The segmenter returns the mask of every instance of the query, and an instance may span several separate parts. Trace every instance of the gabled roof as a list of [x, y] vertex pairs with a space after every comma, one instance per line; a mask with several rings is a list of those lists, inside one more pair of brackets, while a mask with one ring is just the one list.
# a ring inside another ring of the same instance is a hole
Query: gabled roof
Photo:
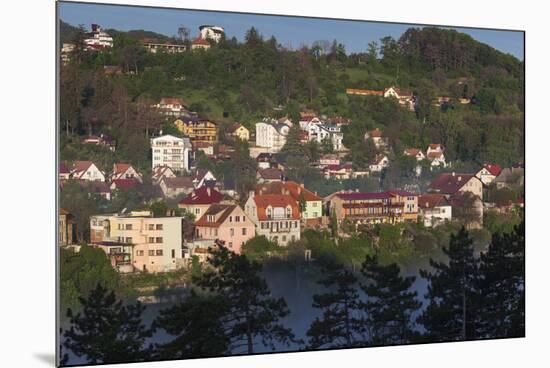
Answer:
[[206, 40], [200, 37], [196, 37], [192, 42], [193, 45], [197, 45], [210, 46], [210, 43]]
[[242, 127], [246, 129], [241, 123], [236, 122], [232, 124], [231, 125], [228, 129], [229, 134], [230, 133], [233, 133], [238, 130], [238, 129]]
[[151, 175], [155, 178], [158, 178], [166, 174], [166, 172], [170, 171], [173, 175], [175, 175], [173, 171], [170, 167], [166, 165], [161, 165], [163, 166], [156, 166], [153, 170], [153, 175]]
[[443, 148], [441, 144], [429, 144], [429, 149], [435, 150], [439, 149], [442, 150]]
[[193, 179], [190, 177], [163, 177], [162, 181], [165, 183], [166, 187], [174, 189], [177, 188], [193, 188]]
[[274, 180], [281, 179], [282, 175], [282, 171], [276, 168], [267, 168], [265, 169], [258, 169], [258, 173], [262, 179]]
[[415, 148], [414, 148], [407, 148], [409, 149], [405, 149], [404, 154], [408, 156], [411, 156], [416, 157], [419, 153], [423, 155], [425, 154], [419, 149]]
[[381, 163], [384, 159], [388, 159], [387, 158], [386, 156], [381, 154], [377, 154], [373, 159], [370, 164], [373, 165], [377, 165]]
[[131, 166], [131, 164], [125, 163], [114, 163], [113, 166], [113, 174], [122, 174], [126, 172]]
[[74, 161], [72, 167], [73, 171], [77, 172], [86, 171], [90, 166], [94, 164], [92, 161]]
[[181, 99], [176, 97], [164, 97], [160, 100], [159, 104], [164, 105], [170, 105], [168, 104], [175, 105], [180, 105], [185, 106], [185, 102]]
[[208, 186], [203, 186], [194, 190], [183, 199], [178, 204], [193, 205], [212, 204], [221, 202], [223, 195], [215, 189]]
[[121, 189], [126, 190], [135, 188], [140, 184], [138, 180], [132, 178], [130, 179], [117, 179], [113, 180], [111, 184], [114, 184], [117, 189]]
[[[237, 207], [237, 205], [221, 204], [212, 204], [204, 214], [200, 218], [195, 224], [197, 226], [218, 227], [222, 225], [229, 216]], [[209, 216], [217, 216], [216, 221], [212, 222], [208, 220]]]
[[437, 152], [431, 152], [427, 154], [427, 158], [430, 159], [438, 159], [444, 157], [444, 156], [443, 152], [435, 151]]
[[492, 174], [490, 175], [498, 176], [502, 170], [502, 169], [499, 165], [495, 164], [487, 164], [487, 163], [483, 165], [483, 169], [484, 168]]
[[368, 135], [373, 138], [381, 138], [383, 135], [382, 131], [378, 128], [375, 129], [368, 132]]
[[305, 200], [308, 201], [319, 201], [323, 199], [294, 181], [287, 181], [285, 182], [273, 182], [264, 184], [260, 184], [256, 185], [255, 192], [257, 195], [264, 194], [286, 194], [291, 195], [294, 200], [298, 201], [302, 193]]
[[271, 194], [265, 194], [261, 195], [255, 195], [253, 199], [256, 204], [258, 217], [260, 221], [268, 220], [266, 210], [270, 205], [272, 208], [281, 207], [285, 208], [289, 206], [292, 208], [292, 214], [290, 219], [296, 220], [300, 219], [300, 214], [298, 206], [297, 201], [293, 199], [291, 195]]
[[69, 168], [68, 170], [67, 166], [62, 163], [60, 163], [59, 168], [59, 174], [66, 174], [70, 173]]
[[446, 206], [450, 205], [448, 201], [445, 196], [446, 195], [440, 194], [423, 194], [425, 195], [420, 195], [418, 199], [418, 205], [419, 209], [427, 208], [430, 209], [440, 206]]
[[460, 190], [467, 182], [473, 178], [475, 178], [478, 180], [473, 174], [455, 173], [443, 173], [434, 179], [430, 184], [429, 189], [436, 190], [440, 193], [445, 194], [453, 194]]

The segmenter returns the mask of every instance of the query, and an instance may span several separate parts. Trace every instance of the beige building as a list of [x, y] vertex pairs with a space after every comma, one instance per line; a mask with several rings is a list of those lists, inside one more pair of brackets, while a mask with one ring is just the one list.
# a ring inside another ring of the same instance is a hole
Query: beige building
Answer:
[[156, 273], [173, 271], [181, 266], [183, 240], [182, 233], [182, 225], [183, 217], [152, 217], [150, 211], [141, 211], [128, 214], [97, 215], [90, 218], [90, 236], [91, 244], [104, 250], [111, 260], [114, 267], [122, 272], [139, 271]]

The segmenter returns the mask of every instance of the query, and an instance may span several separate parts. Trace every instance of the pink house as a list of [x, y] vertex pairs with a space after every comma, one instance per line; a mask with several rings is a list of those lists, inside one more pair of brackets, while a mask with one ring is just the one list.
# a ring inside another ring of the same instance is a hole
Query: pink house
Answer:
[[196, 236], [200, 239], [206, 239], [219, 240], [229, 249], [239, 254], [244, 243], [255, 236], [255, 225], [245, 214], [243, 210], [238, 205], [220, 204], [212, 204], [200, 219], [195, 223], [196, 231]]

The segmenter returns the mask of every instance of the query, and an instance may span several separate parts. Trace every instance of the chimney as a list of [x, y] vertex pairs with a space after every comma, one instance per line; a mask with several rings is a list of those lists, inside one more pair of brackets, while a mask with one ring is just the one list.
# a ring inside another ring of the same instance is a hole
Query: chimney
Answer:
[[211, 194], [211, 188], [207, 186], [207, 194], [210, 198]]

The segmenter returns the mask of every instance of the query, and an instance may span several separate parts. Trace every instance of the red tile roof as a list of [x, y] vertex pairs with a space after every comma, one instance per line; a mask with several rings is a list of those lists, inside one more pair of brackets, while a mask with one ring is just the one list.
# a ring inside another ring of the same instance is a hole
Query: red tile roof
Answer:
[[483, 167], [493, 175], [496, 176], [498, 176], [502, 170], [502, 169], [499, 165], [495, 164], [484, 164]]
[[196, 37], [192, 42], [193, 45], [199, 45], [210, 46], [210, 43], [206, 40], [200, 37]]
[[195, 205], [219, 203], [223, 199], [223, 195], [215, 189], [207, 186], [203, 186], [195, 190], [187, 195], [187, 197], [180, 201], [179, 204]]
[[256, 204], [258, 217], [260, 221], [269, 220], [267, 216], [266, 209], [270, 206], [273, 208], [281, 207], [285, 208], [289, 206], [292, 208], [292, 214], [290, 219], [296, 220], [300, 220], [300, 214], [298, 206], [297, 201], [293, 199], [290, 195], [272, 194], [266, 194], [264, 195], [255, 195], [254, 200]]
[[130, 167], [131, 165], [127, 163], [114, 163], [113, 168], [113, 173], [116, 174], [122, 174], [127, 171]]
[[425, 195], [420, 195], [418, 199], [418, 207], [421, 208], [433, 208], [438, 206], [449, 205], [449, 204], [446, 198], [443, 194], [423, 194]]
[[430, 184], [430, 189], [436, 190], [440, 193], [445, 194], [453, 194], [460, 190], [470, 179], [475, 178], [475, 175], [471, 174], [457, 173], [443, 173], [434, 179]]
[[405, 155], [416, 157], [419, 153], [423, 154], [424, 153], [420, 150], [416, 148], [407, 148], [409, 149], [405, 149], [404, 154], [405, 152]]
[[307, 201], [318, 201], [322, 200], [321, 198], [312, 192], [305, 188], [301, 186], [297, 183], [292, 181], [287, 181], [285, 182], [275, 182], [263, 184], [258, 184], [255, 189], [255, 193], [259, 195], [262, 194], [288, 194], [292, 196], [294, 200], [298, 201], [300, 197], [301, 193], [303, 193], [304, 199]]
[[117, 189], [121, 189], [125, 190], [132, 189], [136, 188], [139, 184], [139, 183], [140, 182], [135, 179], [114, 179], [111, 184], [114, 184]]
[[59, 169], [59, 173], [62, 174], [66, 174], [70, 173], [69, 169], [62, 163], [60, 163]]
[[76, 172], [85, 171], [94, 163], [92, 161], [74, 161], [73, 164], [73, 171], [78, 171]]

